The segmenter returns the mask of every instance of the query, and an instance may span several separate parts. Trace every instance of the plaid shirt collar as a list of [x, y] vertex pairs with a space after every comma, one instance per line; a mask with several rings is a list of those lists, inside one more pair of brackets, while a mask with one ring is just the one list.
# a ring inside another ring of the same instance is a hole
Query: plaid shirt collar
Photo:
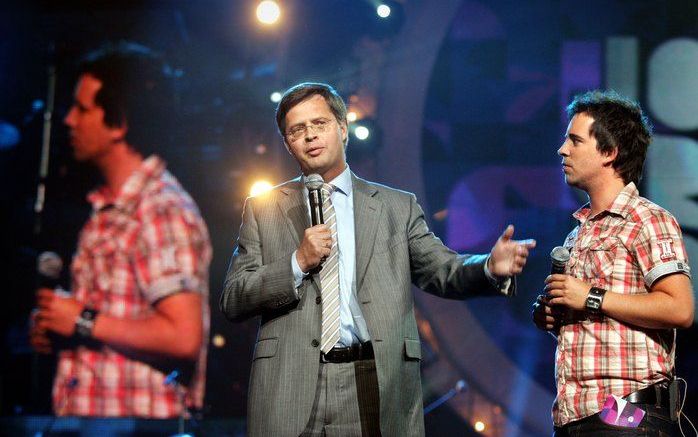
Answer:
[[139, 168], [131, 174], [121, 188], [120, 192], [115, 196], [111, 195], [106, 185], [101, 186], [88, 194], [87, 199], [91, 204], [94, 211], [98, 211], [110, 206], [112, 206], [127, 213], [135, 209], [142, 196], [143, 189], [152, 181], [158, 179], [165, 170], [166, 165], [157, 155], [152, 155], [144, 160]]
[[573, 217], [581, 223], [579, 224], [584, 224], [587, 220], [592, 219], [600, 218], [608, 214], [615, 214], [627, 219], [631, 213], [632, 207], [630, 203], [631, 199], [635, 198], [639, 196], [639, 192], [636, 186], [632, 181], [624, 187], [612, 203], [610, 207], [599, 213], [594, 217], [590, 217], [591, 212], [590, 203], [587, 203], [573, 213]]

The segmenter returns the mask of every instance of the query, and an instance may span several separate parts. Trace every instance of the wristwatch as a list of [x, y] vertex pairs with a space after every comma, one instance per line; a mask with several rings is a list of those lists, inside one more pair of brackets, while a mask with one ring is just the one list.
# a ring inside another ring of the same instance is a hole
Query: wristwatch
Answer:
[[95, 320], [99, 312], [93, 308], [85, 307], [77, 318], [75, 325], [75, 334], [80, 338], [84, 339], [88, 339], [92, 338], [93, 329]]
[[591, 287], [585, 302], [585, 309], [589, 312], [593, 314], [601, 314], [601, 307], [603, 302], [604, 296], [607, 290], [597, 287]]

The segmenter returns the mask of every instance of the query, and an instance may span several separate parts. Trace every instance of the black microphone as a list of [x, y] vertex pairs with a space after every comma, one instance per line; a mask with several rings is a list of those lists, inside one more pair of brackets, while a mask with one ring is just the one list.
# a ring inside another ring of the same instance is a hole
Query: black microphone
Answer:
[[321, 189], [324, 183], [323, 178], [318, 174], [310, 174], [305, 179], [305, 185], [308, 190], [312, 226], [324, 223], [322, 208], [322, 203]]
[[551, 274], [564, 274], [565, 272], [566, 265], [570, 258], [570, 252], [565, 248], [560, 246], [556, 246], [551, 252]]
[[40, 254], [37, 258], [37, 284], [38, 288], [46, 288], [55, 289], [60, 287], [60, 279], [63, 266], [63, 262], [60, 256], [54, 252], [46, 251]]
[[[565, 274], [566, 265], [570, 258], [570, 252], [565, 248], [557, 245], [551, 252], [551, 274]], [[563, 309], [554, 305], [552, 308], [553, 314], [557, 319], [558, 327], [551, 332], [557, 333], [559, 329], [559, 323], [566, 323], [573, 319], [574, 315], [574, 311], [569, 309]], [[546, 292], [546, 306], [548, 295]]]

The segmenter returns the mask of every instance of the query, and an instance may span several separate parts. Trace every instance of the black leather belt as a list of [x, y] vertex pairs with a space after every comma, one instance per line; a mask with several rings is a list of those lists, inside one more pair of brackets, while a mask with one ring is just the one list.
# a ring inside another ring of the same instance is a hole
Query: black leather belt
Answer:
[[346, 363], [361, 360], [374, 359], [374, 353], [371, 341], [367, 342], [354, 344], [348, 347], [334, 347], [327, 353], [321, 353], [320, 361], [324, 363]]
[[658, 383], [628, 394], [628, 395], [623, 398], [629, 402], [635, 404], [650, 404], [665, 408], [668, 408], [670, 401], [669, 390], [664, 383]]

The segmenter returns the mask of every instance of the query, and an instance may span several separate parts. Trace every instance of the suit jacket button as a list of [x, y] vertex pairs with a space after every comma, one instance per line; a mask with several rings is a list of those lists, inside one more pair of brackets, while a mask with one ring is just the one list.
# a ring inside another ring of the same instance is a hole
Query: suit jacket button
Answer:
[[317, 296], [315, 300], [316, 305], [317, 304], [320, 304], [321, 302], [321, 297], [319, 296]]
[[318, 347], [319, 345], [319, 341], [317, 339], [313, 339], [311, 343], [312, 346], [314, 347]]

